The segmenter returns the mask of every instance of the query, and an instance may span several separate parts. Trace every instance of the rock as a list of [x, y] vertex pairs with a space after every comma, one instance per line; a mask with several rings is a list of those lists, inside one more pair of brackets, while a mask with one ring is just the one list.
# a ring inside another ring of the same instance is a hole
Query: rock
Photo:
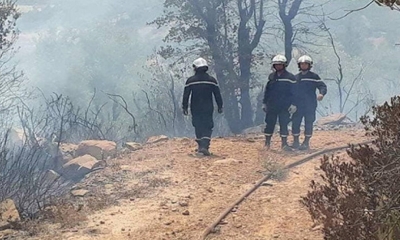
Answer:
[[60, 148], [61, 151], [65, 154], [69, 154], [73, 156], [75, 156], [75, 153], [78, 147], [79, 146], [75, 144], [65, 143], [61, 143]]
[[188, 199], [192, 199], [192, 195], [190, 194], [186, 194], [188, 195], [183, 196]]
[[60, 147], [61, 154], [60, 161], [61, 162], [60, 164], [61, 166], [75, 158], [76, 154], [76, 150], [78, 146], [79, 145], [69, 144], [61, 144]]
[[79, 189], [77, 190], [72, 190], [71, 193], [72, 195], [78, 197], [82, 197], [88, 193], [89, 191], [85, 189]]
[[182, 207], [187, 207], [189, 205], [188, 202], [184, 201], [180, 201], [182, 202], [179, 202], [179, 205]]
[[100, 224], [105, 224], [105, 221], [100, 221]]
[[335, 113], [337, 114], [328, 115], [330, 116], [323, 117], [318, 120], [316, 124], [320, 126], [327, 125], [337, 125], [341, 123], [347, 118], [345, 114], [339, 113]]
[[218, 160], [216, 161], [212, 164], [217, 164], [215, 165], [222, 164], [226, 164], [239, 163], [239, 161], [235, 159], [231, 158], [226, 158], [228, 159]]
[[6, 200], [0, 203], [0, 231], [3, 230], [11, 228], [12, 224], [21, 221], [20, 216], [18, 211], [13, 200], [9, 199]]
[[186, 215], [186, 216], [190, 214], [188, 210], [186, 210], [182, 212], [182, 215]]
[[148, 139], [146, 143], [149, 144], [153, 144], [161, 142], [168, 141], [169, 138], [168, 137], [164, 135], [159, 135], [161, 136], [153, 136]]
[[74, 158], [73, 155], [65, 153], [64, 152], [62, 159], [61, 165], [62, 165], [68, 162]]
[[264, 126], [265, 125], [261, 125], [257, 126], [245, 129], [244, 131], [243, 129], [243, 134], [258, 134], [263, 132]]
[[8, 237], [11, 237], [14, 233], [15, 235], [16, 231], [10, 229], [6, 229], [2, 231], [0, 231], [0, 239], [8, 239]]
[[9, 148], [16, 147], [22, 147], [26, 141], [27, 138], [25, 133], [23, 129], [17, 129], [11, 128], [9, 131], [7, 144]]
[[139, 150], [143, 148], [141, 144], [140, 143], [132, 142], [127, 142], [124, 144], [124, 148], [125, 147], [131, 151], [135, 151]]
[[60, 174], [59, 174], [53, 170], [47, 170], [44, 177], [46, 183], [51, 184], [55, 183], [60, 177]]
[[312, 226], [311, 231], [318, 231], [322, 229], [322, 226], [321, 225], [317, 225], [313, 227]]
[[189, 138], [185, 137], [180, 139], [181, 143], [192, 143], [190, 142], [194, 141]]
[[210, 188], [207, 188], [207, 191], [211, 193], [215, 192], [215, 191], [212, 187], [208, 187]]
[[90, 228], [83, 231], [85, 234], [100, 234], [101, 232], [101, 230], [96, 228]]
[[116, 155], [116, 143], [111, 141], [103, 140], [85, 140], [87, 141], [82, 141], [78, 146], [76, 153], [77, 156], [90, 155], [97, 159], [98, 160], [103, 160], [108, 158], [109, 157], [114, 158]]
[[73, 179], [78, 179], [83, 177], [101, 164], [101, 161], [98, 161], [97, 159], [90, 155], [84, 155], [74, 159], [63, 165], [63, 175], [68, 178]]
[[172, 221], [168, 221], [164, 223], [166, 226], [167, 224], [167, 226], [172, 224]]

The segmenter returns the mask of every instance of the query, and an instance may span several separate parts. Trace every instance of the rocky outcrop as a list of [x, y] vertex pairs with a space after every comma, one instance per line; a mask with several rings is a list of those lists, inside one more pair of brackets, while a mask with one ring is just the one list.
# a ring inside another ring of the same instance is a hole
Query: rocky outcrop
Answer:
[[13, 224], [14, 224], [20, 221], [20, 216], [15, 204], [13, 200], [9, 199], [6, 200], [0, 203], [0, 231], [3, 230], [11, 228]]
[[96, 168], [100, 166], [102, 161], [98, 161], [95, 157], [87, 154], [82, 156], [75, 158], [63, 165], [63, 176], [66, 178], [75, 180], [83, 178], [84, 176]]
[[109, 157], [114, 158], [116, 155], [117, 151], [117, 147], [116, 143], [112, 141], [102, 140], [85, 140], [87, 141], [82, 141], [78, 146], [77, 150], [76, 151], [76, 156], [90, 155], [97, 159], [98, 160], [104, 160], [108, 158]]

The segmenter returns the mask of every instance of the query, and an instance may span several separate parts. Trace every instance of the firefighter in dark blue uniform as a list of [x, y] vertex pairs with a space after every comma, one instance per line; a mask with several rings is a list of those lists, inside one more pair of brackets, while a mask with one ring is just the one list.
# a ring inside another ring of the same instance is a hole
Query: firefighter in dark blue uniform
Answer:
[[280, 133], [282, 144], [282, 150], [289, 151], [292, 149], [287, 145], [288, 127], [291, 116], [297, 110], [293, 100], [296, 82], [294, 75], [286, 70], [287, 64], [287, 60], [285, 56], [281, 55], [276, 55], [272, 60], [272, 64], [275, 71], [269, 75], [267, 84], [265, 90], [263, 102], [263, 109], [266, 113], [266, 119], [265, 117], [266, 126], [264, 132], [266, 136], [265, 144], [268, 149], [270, 146], [272, 137], [277, 120], [279, 117]]
[[[309, 150], [310, 139], [313, 133], [313, 124], [316, 118], [317, 100], [321, 101], [327, 93], [327, 86], [316, 73], [310, 71], [313, 65], [313, 61], [311, 57], [306, 55], [302, 55], [298, 60], [298, 65], [300, 72], [296, 76], [296, 95], [295, 100], [297, 104], [297, 112], [293, 115], [292, 124], [292, 132], [294, 139], [292, 147], [296, 149], [303, 150]], [[304, 133], [305, 137], [304, 142], [300, 145], [299, 139], [300, 133], [300, 128], [303, 117], [305, 124], [305, 129]], [[316, 89], [320, 90], [318, 96], [316, 94]]]
[[189, 78], [186, 82], [184, 90], [182, 106], [184, 115], [188, 115], [189, 101], [190, 96], [190, 107], [192, 118], [192, 124], [195, 128], [196, 140], [198, 144], [198, 152], [206, 156], [210, 156], [209, 148], [214, 125], [213, 118], [214, 105], [213, 104], [213, 94], [218, 107], [218, 113], [223, 113], [223, 103], [218, 83], [216, 79], [207, 73], [208, 67], [207, 61], [202, 58], [198, 58], [193, 62], [193, 66], [195, 73], [195, 75]]

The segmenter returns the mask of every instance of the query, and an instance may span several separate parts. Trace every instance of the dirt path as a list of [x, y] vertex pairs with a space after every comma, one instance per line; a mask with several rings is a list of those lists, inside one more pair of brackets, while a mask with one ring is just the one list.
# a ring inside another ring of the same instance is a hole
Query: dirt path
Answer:
[[[213, 139], [211, 151], [216, 155], [208, 158], [198, 158], [192, 155], [195, 146], [190, 139], [174, 139], [166, 142], [148, 146], [121, 159], [112, 160], [110, 166], [103, 171], [92, 174], [80, 187], [90, 190], [91, 194], [76, 200], [90, 204], [96, 201], [111, 199], [106, 207], [87, 215], [87, 220], [72, 228], [65, 229], [57, 225], [48, 225], [46, 229], [37, 239], [69, 239], [73, 240], [102, 239], [197, 239], [208, 225], [223, 211], [258, 180], [262, 177], [263, 163], [273, 160], [279, 163], [286, 164], [307, 155], [307, 153], [297, 154], [284, 154], [280, 150], [265, 152], [262, 137], [243, 138]], [[318, 161], [315, 160], [290, 171], [284, 181], [272, 182], [273, 186], [263, 186], [242, 203], [239, 208], [225, 219], [225, 224], [219, 226], [216, 232], [210, 235], [208, 239], [302, 239], [323, 239], [318, 230], [311, 230], [312, 226], [308, 213], [299, 203], [300, 196], [307, 194], [309, 182], [318, 176]], [[365, 140], [362, 130], [317, 132], [312, 141], [313, 149], [318, 150], [338, 146], [351, 142], [360, 142]], [[279, 137], [274, 137], [273, 149], [279, 149]]]

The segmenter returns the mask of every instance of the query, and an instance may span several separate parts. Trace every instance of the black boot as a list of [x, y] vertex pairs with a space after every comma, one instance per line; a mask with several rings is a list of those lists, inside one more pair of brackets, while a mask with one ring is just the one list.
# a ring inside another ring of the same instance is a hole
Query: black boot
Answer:
[[297, 149], [300, 147], [299, 136], [294, 136], [293, 145], [292, 143], [292, 148]]
[[265, 145], [267, 149], [269, 149], [271, 144], [271, 140], [272, 136], [266, 136]]
[[282, 150], [287, 151], [292, 151], [292, 150], [289, 146], [287, 142], [287, 137], [282, 137], [281, 140], [282, 144], [281, 146]]
[[309, 145], [310, 137], [305, 137], [305, 140], [304, 141], [299, 148], [299, 150], [308, 150], [310, 149]]
[[203, 139], [205, 138], [201, 139], [201, 147], [199, 149], [199, 153], [201, 153], [205, 156], [209, 156], [212, 154], [209, 151], [210, 139]]
[[196, 150], [195, 151], [195, 152], [199, 152], [201, 144], [201, 140], [199, 139], [194, 140], [196, 141], [197, 145], [198, 145]]
[[208, 149], [204, 148], [203, 148], [201, 149], [200, 149], [199, 153], [201, 153], [205, 156], [210, 156], [211, 154]]

